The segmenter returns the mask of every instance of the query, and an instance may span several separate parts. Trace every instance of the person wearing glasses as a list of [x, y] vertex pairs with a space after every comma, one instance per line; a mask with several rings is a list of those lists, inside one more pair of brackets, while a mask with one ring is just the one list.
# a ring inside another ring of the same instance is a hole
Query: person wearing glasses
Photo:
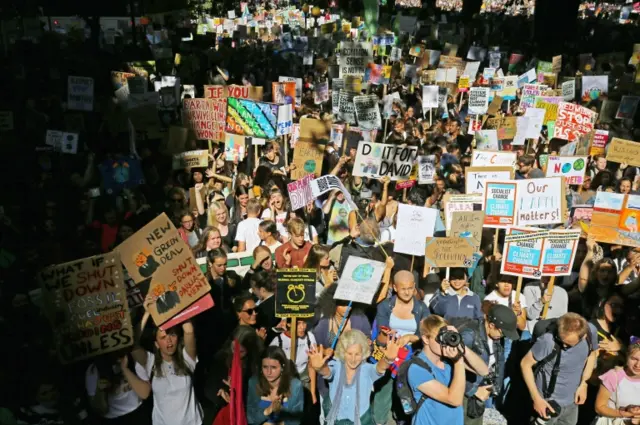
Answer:
[[199, 242], [199, 240], [202, 234], [202, 230], [198, 228], [194, 214], [190, 212], [186, 211], [182, 213], [180, 220], [180, 227], [178, 228], [178, 232], [184, 242], [188, 244], [190, 248], [194, 248]]
[[[239, 326], [245, 326], [255, 328], [257, 324], [258, 309], [256, 303], [252, 295], [244, 295], [236, 298], [233, 303], [234, 309], [236, 314]], [[256, 329], [257, 334], [264, 340], [268, 336], [265, 328], [260, 329]]]

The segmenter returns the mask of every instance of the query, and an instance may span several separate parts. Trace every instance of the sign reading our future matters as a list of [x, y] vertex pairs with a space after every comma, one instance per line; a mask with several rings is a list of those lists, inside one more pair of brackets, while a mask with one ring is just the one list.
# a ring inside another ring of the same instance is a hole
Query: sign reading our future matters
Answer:
[[411, 173], [412, 167], [418, 152], [417, 147], [411, 146], [399, 146], [395, 145], [364, 142], [360, 142], [358, 146], [353, 172], [354, 176], [379, 178], [387, 176], [392, 180], [404, 180], [408, 179]]
[[371, 304], [380, 284], [385, 267], [385, 263], [375, 261], [365, 258], [349, 256], [340, 277], [334, 299], [350, 301], [365, 304]]
[[131, 346], [134, 340], [131, 318], [128, 309], [126, 288], [119, 256], [114, 252], [103, 255], [91, 257], [49, 267], [40, 272], [38, 276], [41, 284], [44, 297], [44, 309], [54, 329], [55, 345], [61, 362], [66, 364], [122, 349]]
[[142, 292], [151, 294], [156, 298], [156, 302], [150, 306], [150, 313], [157, 326], [161, 325], [209, 293], [210, 287], [207, 280], [197, 264], [188, 245], [183, 241], [170, 219], [163, 213], [126, 240], [116, 248], [131, 278], [139, 285], [143, 285]]

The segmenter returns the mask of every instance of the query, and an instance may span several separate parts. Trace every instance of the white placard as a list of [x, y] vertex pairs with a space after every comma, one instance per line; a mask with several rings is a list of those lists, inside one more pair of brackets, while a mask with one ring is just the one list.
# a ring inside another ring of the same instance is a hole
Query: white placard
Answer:
[[560, 177], [551, 177], [526, 180], [517, 180], [517, 196], [516, 221], [519, 226], [533, 226], [564, 223], [565, 218], [563, 217], [562, 180]]
[[416, 206], [400, 203], [398, 207], [398, 212], [394, 248], [394, 252], [402, 253], [410, 255], [421, 256], [425, 255], [426, 238], [433, 236], [438, 210], [426, 207]]
[[473, 152], [471, 165], [475, 167], [478, 166], [515, 166], [517, 159], [517, 152], [497, 151], [478, 151], [476, 150]]
[[488, 109], [489, 99], [489, 88], [485, 87], [470, 87], [468, 109], [470, 114], [479, 115], [486, 114]]
[[88, 111], [93, 111], [94, 91], [94, 82], [92, 78], [86, 77], [68, 76], [68, 88], [67, 107], [69, 110]]
[[417, 147], [413, 146], [402, 146], [387, 144], [360, 142], [357, 148], [357, 152], [353, 169], [353, 176], [380, 178], [388, 175], [391, 180], [407, 180], [410, 176], [413, 164], [417, 156]]
[[349, 256], [340, 276], [334, 299], [350, 301], [365, 304], [371, 304], [380, 284], [385, 267], [385, 263], [354, 256]]

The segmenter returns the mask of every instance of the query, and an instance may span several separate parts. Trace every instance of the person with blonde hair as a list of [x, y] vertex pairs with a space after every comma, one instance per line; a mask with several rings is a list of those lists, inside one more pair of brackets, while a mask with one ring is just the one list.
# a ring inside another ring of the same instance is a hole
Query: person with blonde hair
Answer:
[[237, 252], [242, 252], [247, 251], [252, 252], [254, 248], [260, 244], [260, 238], [258, 234], [258, 227], [262, 220], [259, 218], [261, 207], [258, 199], [253, 198], [248, 200], [246, 209], [247, 213], [247, 218], [239, 222], [235, 239], [237, 243]]
[[465, 367], [477, 375], [485, 376], [490, 372], [487, 364], [476, 354], [470, 349], [465, 349], [461, 343], [462, 339], [456, 328], [450, 325], [441, 316], [431, 315], [420, 321], [420, 337], [425, 348], [413, 359], [408, 371], [408, 382], [418, 407], [414, 417], [414, 424], [425, 425], [445, 424], [450, 425], [462, 425], [464, 421], [463, 407], [465, 388]]
[[374, 383], [383, 376], [386, 370], [395, 360], [398, 355], [399, 345], [395, 339], [389, 341], [386, 347], [382, 350], [384, 355], [377, 364], [366, 363], [366, 359], [370, 356], [370, 349], [368, 337], [360, 331], [353, 329], [343, 333], [336, 347], [334, 358], [330, 360], [331, 353], [325, 354], [322, 344], [309, 350], [309, 365], [329, 383], [329, 397], [324, 398], [322, 407], [324, 411], [327, 425], [344, 424], [352, 424], [373, 425], [373, 421], [370, 411], [370, 394]]
[[305, 241], [304, 237], [306, 224], [300, 218], [295, 218], [290, 220], [287, 225], [289, 233], [291, 237], [289, 241], [279, 247], [275, 251], [277, 268], [301, 268], [304, 264], [306, 258], [312, 246], [311, 242]]
[[237, 228], [236, 224], [230, 222], [229, 211], [226, 205], [223, 201], [214, 201], [211, 202], [207, 211], [207, 224], [208, 226], [217, 228], [222, 239], [222, 242], [229, 251], [234, 245], [235, 236]]
[[640, 338], [632, 337], [627, 352], [626, 364], [622, 367], [617, 367], [608, 371], [599, 377], [601, 384], [595, 402], [595, 409], [599, 417], [595, 425], [615, 425], [624, 423], [629, 420], [634, 424], [640, 424]]

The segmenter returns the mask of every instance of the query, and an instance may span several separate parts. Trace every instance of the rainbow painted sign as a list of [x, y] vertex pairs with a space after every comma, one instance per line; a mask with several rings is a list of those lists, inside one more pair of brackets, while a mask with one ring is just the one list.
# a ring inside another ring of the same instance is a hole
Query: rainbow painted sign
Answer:
[[246, 99], [241, 99], [230, 97], [227, 100], [226, 132], [239, 135], [251, 136], [264, 139], [272, 139], [276, 137], [277, 122], [279, 105]]

